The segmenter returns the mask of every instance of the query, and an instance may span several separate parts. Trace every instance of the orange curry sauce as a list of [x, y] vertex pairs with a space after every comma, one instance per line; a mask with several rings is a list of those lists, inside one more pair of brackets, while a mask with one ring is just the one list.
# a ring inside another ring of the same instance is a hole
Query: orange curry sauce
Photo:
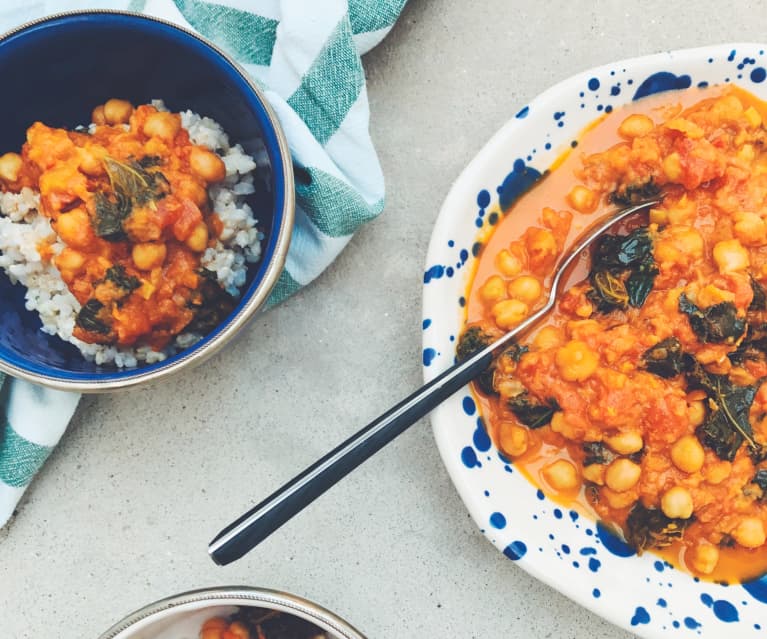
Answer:
[[[756, 444], [767, 444], [767, 365], [764, 354], [734, 361], [729, 358], [746, 336], [723, 341], [701, 340], [680, 308], [680, 296], [696, 304], [701, 313], [724, 302], [747, 327], [767, 322], [767, 311], [750, 309], [757, 286], [767, 285], [767, 130], [767, 105], [741, 89], [712, 87], [646, 98], [603, 117], [585, 132], [576, 149], [559, 159], [554, 170], [517, 201], [486, 238], [467, 296], [467, 327], [479, 327], [489, 335], [510, 329], [543, 303], [556, 257], [594, 220], [617, 207], [608, 199], [612, 192], [626, 193], [627, 186], [652, 183], [665, 193], [664, 201], [621, 232], [646, 226], [657, 275], [643, 305], [601, 311], [590, 294], [590, 257], [583, 255], [550, 317], [519, 342], [529, 349], [516, 359], [499, 357], [492, 379], [495, 394], [486, 394], [475, 385], [475, 393], [494, 443], [537, 485], [556, 500], [627, 532], [627, 518], [635, 507], [676, 522], [678, 534], [666, 548], [647, 547], [694, 574], [713, 580], [745, 581], [767, 571], [767, 490], [752, 481], [758, 471], [767, 469], [744, 441], [731, 460], [721, 459], [698, 432], [702, 424], [721, 408], [699, 387], [691, 386], [685, 373], [664, 377], [647, 370], [645, 352], [664, 340], [673, 339], [700, 369], [739, 388], [754, 388], [748, 419]], [[510, 408], [509, 400], [519, 394], [554, 411], [544, 426], [527, 427]], [[605, 457], [597, 460], [587, 452], [596, 444]]]
[[[94, 110], [95, 129], [90, 133], [51, 128], [38, 121], [29, 128], [20, 156], [10, 153], [3, 156], [2, 189], [16, 192], [27, 186], [40, 192], [40, 212], [50, 218], [56, 236], [37, 248], [43, 259], [52, 259], [67, 286], [82, 306], [73, 335], [86, 342], [128, 346], [144, 344], [161, 351], [175, 335], [188, 328], [210, 297], [211, 282], [200, 275], [200, 256], [222, 231], [221, 223], [210, 207], [207, 186], [225, 179], [224, 161], [208, 149], [192, 144], [178, 114], [161, 112], [149, 104], [135, 108], [122, 100], [111, 100]], [[53, 243], [59, 239], [66, 247], [54, 252]]]

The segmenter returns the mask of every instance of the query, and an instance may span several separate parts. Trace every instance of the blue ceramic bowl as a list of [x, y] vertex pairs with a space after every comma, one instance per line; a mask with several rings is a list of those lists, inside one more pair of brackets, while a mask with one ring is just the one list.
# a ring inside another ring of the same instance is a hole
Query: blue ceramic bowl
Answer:
[[118, 95], [140, 105], [158, 97], [173, 111], [189, 109], [217, 120], [233, 140], [241, 143], [247, 153], [253, 154], [260, 139], [266, 146], [271, 167], [249, 202], [264, 234], [261, 260], [249, 268], [247, 282], [236, 307], [225, 321], [198, 343], [162, 362], [123, 370], [86, 361], [74, 346], [40, 331], [41, 324], [36, 313], [25, 310], [23, 287], [12, 285], [0, 269], [0, 371], [59, 389], [93, 392], [121, 389], [161, 378], [204, 360], [225, 345], [247, 322], [268, 297], [284, 265], [293, 224], [294, 200], [292, 167], [287, 144], [276, 117], [259, 89], [230, 58], [199, 36], [162, 21], [130, 13], [95, 11], [62, 14], [25, 25], [0, 38], [0, 75], [3, 79], [3, 98], [0, 102], [0, 150], [18, 150], [24, 141], [26, 129], [37, 119], [49, 125], [67, 127], [89, 122], [93, 106]]

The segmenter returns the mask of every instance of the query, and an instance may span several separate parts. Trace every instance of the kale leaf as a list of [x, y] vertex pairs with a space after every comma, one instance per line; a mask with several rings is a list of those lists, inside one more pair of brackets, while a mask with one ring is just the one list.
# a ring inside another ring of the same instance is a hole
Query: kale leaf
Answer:
[[760, 468], [756, 473], [749, 484], [744, 487], [743, 490], [744, 495], [756, 497], [759, 501], [763, 501], [767, 500], [767, 468]]
[[599, 464], [603, 465], [611, 463], [614, 459], [615, 455], [606, 445], [601, 442], [584, 442], [582, 445], [582, 449], [585, 454], [583, 462], [584, 467], [594, 464]]
[[[488, 346], [500, 336], [500, 333], [495, 333], [485, 329], [480, 326], [475, 325], [467, 328], [460, 337], [456, 349], [456, 358], [459, 363], [465, 361]], [[476, 378], [475, 382], [480, 390], [484, 393], [490, 395], [497, 395], [493, 384], [493, 380], [495, 368], [495, 361], [491, 365]]]
[[124, 223], [136, 208], [152, 204], [169, 193], [169, 183], [161, 172], [147, 170], [157, 165], [157, 159], [152, 156], [141, 160], [124, 163], [107, 156], [103, 161], [110, 182], [111, 192], [99, 191], [95, 193], [95, 214], [92, 223], [95, 233], [108, 241], [118, 241], [125, 238]]
[[542, 403], [525, 391], [517, 395], [508, 399], [506, 404], [520, 422], [532, 429], [540, 428], [549, 424], [554, 413], [561, 409], [554, 399], [550, 399], [548, 403]]
[[645, 507], [641, 501], [637, 501], [628, 516], [626, 523], [626, 541], [640, 554], [645, 550], [652, 548], [663, 548], [680, 539], [692, 519], [669, 518], [659, 509]]
[[618, 277], [607, 270], [593, 271], [590, 277], [590, 281], [592, 288], [588, 295], [590, 300], [596, 304], [597, 309], [601, 312], [608, 312], [616, 308], [624, 310], [628, 307], [629, 296], [624, 282]]
[[133, 291], [141, 286], [141, 282], [136, 276], [128, 276], [123, 265], [115, 264], [106, 271], [104, 280], [112, 283], [118, 288], [124, 291], [126, 295]]
[[677, 338], [673, 336], [663, 340], [646, 351], [642, 357], [646, 369], [650, 372], [664, 378], [671, 378], [691, 369], [693, 365], [693, 359], [690, 355], [683, 352], [681, 344]]
[[76, 325], [84, 330], [95, 333], [106, 334], [110, 334], [110, 328], [100, 315], [104, 308], [104, 305], [96, 299], [90, 299], [82, 306], [75, 320]]
[[722, 302], [703, 309], [694, 304], [683, 292], [679, 298], [678, 307], [681, 312], [687, 315], [692, 329], [699, 340], [704, 343], [723, 343], [734, 344], [736, 340], [742, 336], [746, 328], [746, 323], [745, 319], [737, 317], [737, 310], [734, 304], [728, 301]]
[[592, 288], [587, 295], [599, 312], [609, 312], [615, 309], [625, 309], [629, 306], [637, 308], [642, 306], [651, 290], [658, 272], [652, 254], [652, 239], [647, 228], [640, 228], [626, 235], [603, 236], [596, 242], [592, 257], [592, 266], [589, 277]]
[[609, 201], [619, 206], [625, 207], [640, 204], [656, 197], [660, 194], [661, 190], [659, 186], [654, 183], [654, 177], [651, 176], [647, 182], [641, 184], [627, 185], [622, 189], [612, 192], [609, 196]]
[[750, 281], [753, 293], [753, 298], [748, 310], [751, 311], [760, 311], [767, 310], [767, 293], [762, 285], [752, 276], [750, 276]]
[[491, 344], [499, 336], [491, 332], [484, 329], [480, 326], [475, 325], [467, 328], [460, 337], [456, 349], [456, 357], [459, 363], [465, 361]]
[[760, 383], [750, 386], [736, 386], [725, 376], [708, 373], [701, 365], [696, 363], [691, 371], [687, 372], [688, 388], [693, 389], [698, 388], [704, 390], [708, 396], [711, 408], [704, 422], [697, 428], [696, 433], [701, 443], [713, 450], [721, 460], [732, 461], [741, 445], [746, 441], [751, 455], [756, 459], [767, 454], [766, 447], [755, 440], [749, 418], [750, 409]]
[[767, 323], [749, 323], [745, 337], [734, 351], [728, 355], [729, 358], [733, 364], [741, 365], [747, 360], [758, 361], [763, 359], [767, 353]]

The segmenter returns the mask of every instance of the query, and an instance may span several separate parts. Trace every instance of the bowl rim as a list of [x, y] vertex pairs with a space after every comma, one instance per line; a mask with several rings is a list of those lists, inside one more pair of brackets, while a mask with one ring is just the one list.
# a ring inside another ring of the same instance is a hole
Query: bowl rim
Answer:
[[292, 594], [275, 590], [245, 586], [223, 586], [189, 591], [153, 602], [131, 613], [100, 635], [98, 639], [130, 639], [130, 630], [135, 630], [137, 625], [150, 619], [165, 616], [173, 612], [186, 609], [191, 610], [200, 609], [200, 604], [215, 603], [220, 605], [249, 606], [256, 604], [263, 604], [267, 607], [294, 615], [312, 622], [325, 631], [335, 633], [334, 639], [366, 639], [361, 633], [336, 614], [313, 602]]
[[193, 368], [213, 356], [226, 346], [253, 317], [266, 301], [276, 284], [285, 265], [295, 219], [295, 195], [293, 165], [288, 141], [277, 116], [262, 90], [237, 61], [215, 44], [198, 33], [165, 19], [129, 10], [97, 9], [86, 9], [57, 12], [29, 21], [0, 34], [0, 43], [22, 32], [56, 20], [104, 15], [120, 16], [138, 19], [168, 27], [196, 40], [210, 49], [232, 67], [233, 71], [239, 75], [261, 104], [276, 139], [282, 166], [274, 168], [282, 173], [284, 185], [282, 216], [271, 260], [267, 266], [257, 290], [228, 323], [213, 339], [205, 340], [197, 347], [193, 346], [168, 365], [146, 370], [135, 369], [135, 374], [105, 379], [73, 379], [31, 371], [0, 359], [0, 371], [17, 378], [58, 390], [88, 393], [101, 393], [132, 388], [175, 375], [187, 368]]

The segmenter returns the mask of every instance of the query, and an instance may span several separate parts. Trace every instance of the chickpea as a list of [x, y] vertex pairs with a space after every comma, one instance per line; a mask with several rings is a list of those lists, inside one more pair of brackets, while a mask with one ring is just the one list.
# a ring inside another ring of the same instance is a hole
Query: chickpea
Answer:
[[633, 491], [621, 492], [617, 492], [605, 486], [600, 492], [602, 497], [606, 500], [609, 506], [614, 509], [620, 509], [629, 507], [636, 502], [636, 497]]
[[735, 235], [740, 242], [745, 245], [752, 245], [756, 246], [764, 244], [767, 237], [767, 226], [760, 216], [753, 212], [740, 212], [734, 216], [735, 221], [734, 228]]
[[506, 282], [499, 275], [494, 275], [489, 277], [479, 290], [479, 294], [482, 300], [487, 303], [494, 303], [502, 300], [506, 298]]
[[0, 178], [8, 182], [14, 182], [18, 179], [23, 163], [21, 156], [16, 153], [10, 152], [0, 156]]
[[250, 639], [250, 634], [248, 630], [244, 625], [239, 622], [234, 622], [229, 625], [228, 630], [226, 634], [226, 639]]
[[506, 249], [502, 249], [496, 256], [496, 265], [503, 275], [509, 277], [513, 277], [517, 275], [522, 271], [523, 265], [519, 257], [515, 255]]
[[753, 106], [749, 106], [744, 112], [743, 115], [748, 121], [751, 128], [756, 128], [762, 123], [762, 119], [760, 113]]
[[92, 240], [92, 231], [90, 225], [90, 219], [86, 211], [78, 207], [67, 213], [60, 214], [54, 224], [56, 232], [64, 243], [75, 248], [87, 249]]
[[132, 251], [132, 258], [136, 268], [146, 271], [156, 268], [162, 265], [165, 259], [167, 252], [167, 248], [165, 244], [161, 242], [146, 242], [134, 244]]
[[762, 546], [767, 539], [763, 523], [759, 518], [753, 517], [744, 517], [738, 524], [731, 534], [737, 543], [746, 548], [756, 548]]
[[632, 488], [639, 480], [641, 473], [641, 467], [637, 464], [626, 458], [620, 458], [613, 461], [607, 468], [605, 472], [605, 484], [612, 490], [616, 492], [625, 492]]
[[555, 237], [550, 230], [531, 227], [526, 234], [526, 245], [529, 256], [531, 267], [537, 270], [542, 270], [552, 265], [558, 253], [558, 249]]
[[111, 125], [123, 124], [128, 122], [133, 112], [133, 107], [129, 101], [114, 98], [106, 101], [106, 102], [103, 106], [103, 111], [106, 122]]
[[688, 473], [693, 473], [699, 471], [703, 466], [705, 458], [705, 452], [699, 440], [693, 435], [685, 435], [676, 441], [671, 448], [671, 458], [675, 466], [681, 470]]
[[558, 349], [555, 358], [557, 366], [562, 377], [568, 381], [583, 381], [591, 377], [598, 368], [599, 360], [598, 356], [585, 342], [578, 340], [572, 340]]
[[605, 466], [602, 464], [596, 464], [596, 463], [583, 467], [583, 476], [588, 481], [601, 486], [605, 484]]
[[678, 153], [674, 152], [664, 158], [662, 166], [667, 178], [672, 181], [678, 180], [681, 177], [682, 173], [681, 159]]
[[605, 443], [614, 451], [619, 454], [628, 455], [638, 452], [643, 448], [644, 444], [642, 436], [639, 432], [633, 431], [626, 431], [610, 437], [605, 437]]
[[185, 241], [186, 245], [195, 252], [203, 252], [207, 248], [208, 236], [209, 235], [207, 227], [204, 222], [199, 222], [194, 228]]
[[575, 185], [567, 195], [567, 202], [577, 211], [583, 213], [591, 213], [595, 211], [599, 200], [597, 193], [582, 185]]
[[529, 446], [529, 433], [527, 428], [514, 424], [502, 428], [500, 432], [500, 441], [501, 449], [506, 453], [512, 456], [519, 456], [524, 454], [527, 450]]
[[693, 122], [684, 118], [679, 117], [668, 121], [665, 125], [667, 128], [681, 132], [687, 137], [691, 139], [698, 139], [703, 137], [705, 133], [703, 129], [700, 126]]
[[641, 114], [632, 114], [623, 120], [618, 129], [619, 135], [624, 138], [629, 139], [646, 135], [651, 132], [654, 127], [654, 123], [652, 119], [645, 115]]
[[144, 122], [142, 130], [147, 137], [156, 137], [168, 142], [172, 141], [181, 128], [180, 116], [167, 112], [157, 112], [149, 115]]
[[703, 574], [710, 574], [715, 568], [719, 560], [719, 551], [717, 547], [706, 542], [702, 542], [695, 547], [690, 558], [690, 563], [694, 570]]
[[69, 247], [65, 247], [61, 252], [54, 260], [56, 267], [61, 271], [78, 272], [85, 263], [85, 256], [81, 253]]
[[225, 633], [229, 625], [225, 619], [219, 617], [215, 617], [205, 621], [201, 628], [200, 639], [223, 639]]
[[90, 177], [98, 177], [105, 174], [103, 159], [106, 154], [106, 148], [99, 146], [91, 146], [80, 151], [80, 157], [79, 170]]
[[220, 157], [211, 151], [198, 147], [193, 147], [189, 157], [190, 167], [193, 173], [202, 179], [209, 183], [220, 182], [226, 177], [226, 169], [224, 164]]
[[530, 276], [520, 276], [509, 283], [508, 288], [508, 292], [510, 296], [526, 303], [531, 304], [538, 300], [542, 293], [542, 288], [541, 284], [537, 278]]
[[564, 459], [558, 459], [558, 460], [544, 467], [541, 472], [548, 484], [558, 491], [568, 491], [576, 489], [580, 483], [577, 471], [573, 463]]
[[713, 256], [721, 273], [727, 273], [744, 270], [748, 268], [750, 264], [749, 253], [742, 245], [738, 239], [719, 241], [713, 248]]
[[661, 498], [661, 509], [667, 517], [672, 518], [688, 519], [692, 516], [693, 510], [693, 503], [691, 494], [687, 489], [681, 486], [675, 486], [664, 493]]
[[104, 105], [99, 105], [94, 108], [92, 112], [91, 119], [92, 123], [99, 125], [103, 125], [107, 123], [104, 110]]
[[555, 326], [545, 326], [537, 333], [533, 340], [534, 347], [541, 350], [545, 350], [561, 346], [565, 340], [565, 336], [561, 329]]
[[725, 461], [720, 461], [707, 465], [704, 475], [707, 482], [715, 485], [720, 483], [729, 477], [732, 471], [732, 466], [731, 462]]
[[734, 95], [729, 95], [718, 99], [713, 106], [712, 113], [718, 117], [725, 120], [736, 120], [743, 112], [743, 106], [741, 101]]
[[208, 194], [206, 188], [197, 181], [191, 179], [187, 179], [180, 182], [177, 186], [174, 193], [181, 198], [186, 198], [192, 201], [196, 206], [201, 207], [205, 206], [208, 200]]
[[514, 300], [504, 300], [497, 303], [492, 307], [491, 311], [495, 319], [496, 324], [503, 329], [510, 329], [518, 324], [528, 315], [529, 311], [527, 304], [516, 299]]

